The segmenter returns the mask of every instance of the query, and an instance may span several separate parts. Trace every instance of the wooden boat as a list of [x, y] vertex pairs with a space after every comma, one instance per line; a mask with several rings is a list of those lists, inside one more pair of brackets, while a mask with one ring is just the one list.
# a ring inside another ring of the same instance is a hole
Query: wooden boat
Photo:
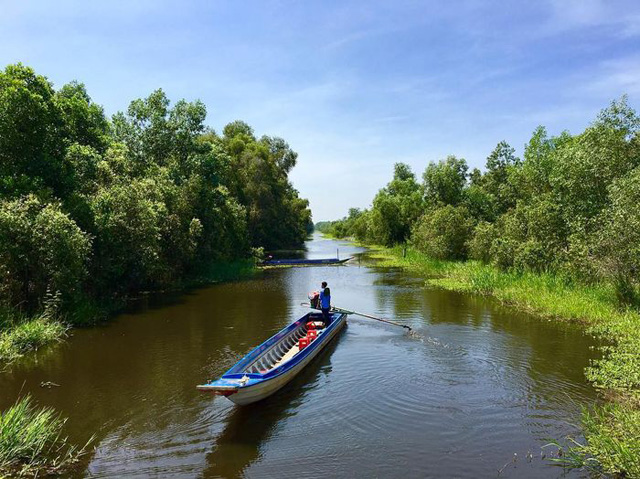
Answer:
[[[283, 329], [247, 354], [231, 368], [219, 379], [197, 386], [198, 390], [224, 396], [240, 406], [259, 401], [276, 392], [294, 378], [341, 330], [346, 323], [347, 313], [332, 313], [331, 321], [328, 327], [324, 327], [319, 313], [309, 313]], [[304, 345], [305, 340], [310, 340], [309, 345]], [[316, 333], [309, 333], [312, 328]]]
[[278, 259], [266, 260], [260, 263], [261, 265], [266, 266], [287, 265], [291, 266], [302, 265], [323, 265], [342, 264], [352, 259], [351, 257], [344, 259], [334, 258], [312, 259]]

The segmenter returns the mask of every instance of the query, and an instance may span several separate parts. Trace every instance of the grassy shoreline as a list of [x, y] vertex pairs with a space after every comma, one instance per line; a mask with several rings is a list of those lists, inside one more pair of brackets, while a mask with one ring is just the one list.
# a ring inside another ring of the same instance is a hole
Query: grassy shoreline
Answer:
[[[88, 444], [81, 448], [69, 443], [62, 433], [66, 420], [51, 408], [36, 405], [28, 395], [17, 399], [15, 404], [4, 412], [0, 410], [0, 479], [4, 474], [21, 476], [56, 475], [73, 467], [80, 456], [84, 455]], [[42, 347], [63, 341], [73, 326], [89, 326], [120, 311], [128, 302], [127, 298], [114, 298], [111, 308], [97, 306], [89, 302], [79, 305], [80, 311], [75, 311], [75, 321], [68, 322], [65, 318], [50, 311], [31, 317], [4, 309], [0, 311], [0, 371], [16, 360]], [[226, 263], [218, 263], [199, 275], [184, 280], [169, 290], [165, 289], [139, 293], [161, 294], [167, 292], [185, 291], [211, 284], [245, 278], [258, 272], [254, 259], [248, 259]]]
[[42, 347], [53, 343], [62, 341], [67, 335], [69, 326], [59, 320], [50, 318], [45, 315], [41, 315], [33, 318], [25, 318], [13, 319], [0, 330], [0, 365], [7, 365], [31, 351], [35, 351]]
[[258, 270], [253, 259], [216, 264], [208, 270], [196, 276], [183, 280], [170, 289], [160, 289], [140, 292], [127, 298], [123, 297], [114, 297], [110, 305], [98, 305], [88, 300], [78, 306], [77, 311], [65, 316], [45, 312], [31, 317], [8, 309], [0, 310], [0, 369], [27, 354], [45, 346], [63, 341], [73, 327], [91, 326], [119, 312], [133, 299], [137, 296], [145, 294], [161, 294], [167, 292], [185, 291], [211, 284], [243, 278], [255, 274]]
[[378, 260], [381, 266], [399, 267], [425, 278], [427, 284], [447, 289], [491, 296], [508, 305], [550, 319], [577, 322], [602, 342], [602, 358], [592, 362], [585, 372], [587, 378], [611, 402], [602, 408], [584, 408], [583, 426], [586, 443], [575, 445], [570, 453], [571, 463], [597, 469], [601, 472], [639, 478], [640, 474], [640, 312], [629, 309], [619, 309], [614, 287], [606, 284], [583, 285], [553, 274], [504, 272], [493, 266], [474, 261], [460, 262], [434, 260], [411, 248], [396, 247], [390, 248], [362, 244], [371, 249], [370, 257]]

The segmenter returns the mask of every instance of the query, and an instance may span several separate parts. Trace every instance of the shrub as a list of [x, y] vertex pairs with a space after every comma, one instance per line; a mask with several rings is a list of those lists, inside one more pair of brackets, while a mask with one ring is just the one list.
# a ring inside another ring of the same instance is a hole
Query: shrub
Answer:
[[640, 275], [640, 168], [636, 168], [627, 176], [614, 181], [610, 188], [610, 204], [601, 214], [598, 219], [600, 228], [593, 236], [593, 247], [597, 258], [600, 271], [603, 276], [609, 278], [617, 287], [619, 297], [622, 303], [631, 304], [638, 302], [636, 290]]
[[495, 265], [504, 270], [508, 269], [514, 266], [514, 260], [519, 243], [509, 238], [499, 236], [493, 241], [490, 252], [492, 259], [492, 261]]
[[412, 239], [413, 244], [421, 251], [435, 259], [464, 259], [467, 255], [467, 248], [466, 244], [473, 230], [473, 221], [466, 207], [449, 205], [433, 209], [424, 214], [417, 223], [413, 230]]
[[154, 279], [161, 276], [160, 269], [162, 268], [160, 243], [162, 226], [166, 224], [166, 207], [161, 197], [157, 182], [151, 179], [143, 179], [102, 188], [91, 200], [91, 206], [94, 218], [96, 235], [94, 269], [108, 290], [117, 288], [122, 291], [149, 286]]
[[[540, 272], [558, 269], [558, 265], [562, 264], [566, 257], [567, 232], [560, 210], [550, 195], [542, 195], [530, 199], [528, 203], [518, 202], [517, 206], [500, 217], [493, 230], [494, 235], [489, 254], [493, 263], [504, 269], [515, 267], [522, 271], [529, 270]], [[486, 232], [484, 237], [487, 242], [490, 232]]]
[[514, 252], [513, 265], [517, 270], [522, 271], [531, 270], [537, 272], [544, 272], [553, 269], [554, 260], [547, 245], [539, 241], [533, 239], [529, 239], [524, 242], [519, 244]]
[[496, 235], [494, 224], [482, 221], [476, 226], [470, 239], [467, 244], [467, 248], [471, 259], [479, 260], [485, 263], [489, 263], [491, 260], [491, 248]]
[[0, 202], [0, 267], [3, 273], [0, 277], [0, 292], [7, 303], [13, 306], [24, 305], [31, 310], [41, 306], [47, 291], [59, 291], [65, 301], [77, 296], [87, 272], [87, 263], [91, 243], [88, 235], [80, 230], [76, 223], [65, 214], [57, 203], [43, 204], [35, 196], [28, 196], [18, 200]]

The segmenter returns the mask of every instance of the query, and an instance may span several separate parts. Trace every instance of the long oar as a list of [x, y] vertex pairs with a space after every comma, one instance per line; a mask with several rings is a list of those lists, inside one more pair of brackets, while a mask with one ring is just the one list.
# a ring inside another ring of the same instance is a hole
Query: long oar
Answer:
[[343, 313], [349, 314], [353, 314], [379, 321], [396, 326], [402, 327], [412, 331], [412, 328], [406, 325], [401, 324], [370, 315], [363, 313], [355, 311], [347, 310], [342, 308], [336, 307], [332, 307], [332, 310]]

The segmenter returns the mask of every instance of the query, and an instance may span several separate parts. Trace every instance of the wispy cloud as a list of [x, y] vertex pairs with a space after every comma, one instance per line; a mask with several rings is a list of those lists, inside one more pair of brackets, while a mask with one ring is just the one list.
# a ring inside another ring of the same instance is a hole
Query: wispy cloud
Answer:
[[396, 115], [392, 116], [387, 116], [373, 119], [372, 122], [377, 123], [394, 123], [403, 122], [409, 120], [411, 117], [408, 115]]
[[363, 41], [369, 38], [392, 32], [393, 31], [385, 28], [373, 28], [353, 32], [349, 32], [345, 34], [340, 38], [331, 41], [325, 45], [325, 48], [330, 50], [339, 48], [355, 42]]
[[626, 94], [636, 97], [640, 97], [640, 54], [628, 57], [604, 61], [599, 66], [597, 76], [584, 85], [584, 92], [596, 94], [602, 97], [614, 98]]
[[547, 0], [550, 7], [550, 15], [546, 26], [548, 30], [557, 33], [573, 29], [578, 29], [588, 27], [614, 27], [621, 34], [625, 36], [634, 36], [640, 34], [640, 19], [638, 15], [628, 11], [628, 3], [617, 0]]
[[640, 103], [640, 55], [636, 49], [640, 30], [640, 2], [636, 0], [543, 0], [539, 2], [470, 0], [443, 2], [436, 0], [372, 0], [251, 2], [251, 9], [242, 3], [195, 0], [179, 4], [165, 0], [108, 3], [73, 0], [0, 1], [0, 65], [22, 60], [59, 85], [74, 79], [85, 82], [92, 97], [110, 112], [124, 108], [134, 98], [148, 95], [154, 88], [163, 87], [172, 100], [201, 98], [208, 107], [210, 124], [217, 130], [231, 120], [244, 119], [260, 134], [283, 136], [301, 156], [291, 178], [304, 197], [309, 197], [316, 219], [327, 219], [345, 214], [349, 206], [366, 206], [390, 177], [394, 162], [407, 161], [419, 175], [428, 163], [452, 153], [466, 158], [472, 167], [481, 167], [496, 142], [505, 139], [519, 150], [539, 123], [545, 124], [553, 135], [565, 128], [579, 133], [611, 99], [628, 92], [632, 106]]
[[607, 17], [607, 4], [602, 0], [549, 0], [551, 11], [551, 20], [555, 24], [564, 28], [570, 28], [578, 26], [590, 26], [602, 23]]
[[633, 37], [640, 36], [640, 15], [624, 15], [624, 22], [622, 27], [620, 30], [620, 34], [624, 37]]

